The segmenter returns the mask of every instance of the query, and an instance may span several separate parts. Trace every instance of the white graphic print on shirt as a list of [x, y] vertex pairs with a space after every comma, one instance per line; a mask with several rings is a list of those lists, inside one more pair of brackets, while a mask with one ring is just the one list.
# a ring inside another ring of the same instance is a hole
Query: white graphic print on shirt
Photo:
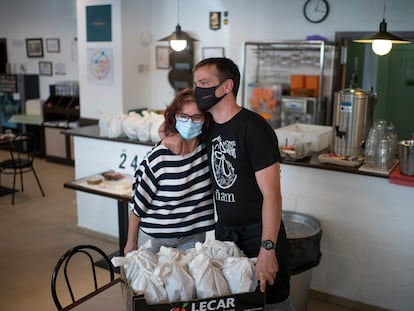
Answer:
[[[235, 182], [237, 178], [237, 175], [231, 162], [227, 160], [227, 157], [237, 158], [235, 146], [236, 146], [236, 142], [227, 140], [223, 141], [220, 135], [212, 140], [212, 152], [211, 156], [213, 175], [217, 184], [219, 188], [223, 189], [227, 189], [231, 187]], [[234, 202], [234, 194], [230, 193], [221, 193], [218, 188], [215, 192], [215, 199], [221, 201]]]

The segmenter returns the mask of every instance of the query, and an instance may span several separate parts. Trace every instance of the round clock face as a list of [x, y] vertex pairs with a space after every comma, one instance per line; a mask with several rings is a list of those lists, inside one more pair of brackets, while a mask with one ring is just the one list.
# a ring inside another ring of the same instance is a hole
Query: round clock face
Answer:
[[305, 18], [309, 21], [313, 23], [319, 23], [321, 22], [328, 16], [329, 12], [329, 5], [327, 1], [325, 0], [307, 0], [304, 5], [303, 11]]

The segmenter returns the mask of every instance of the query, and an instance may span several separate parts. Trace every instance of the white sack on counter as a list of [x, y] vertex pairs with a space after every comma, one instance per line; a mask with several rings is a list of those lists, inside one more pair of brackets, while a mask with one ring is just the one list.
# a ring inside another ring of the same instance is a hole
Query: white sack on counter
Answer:
[[99, 123], [100, 135], [106, 137], [113, 138], [125, 136], [124, 132], [122, 128], [122, 124], [123, 120], [126, 116], [125, 115], [121, 113], [117, 115], [113, 116], [110, 115], [100, 110], [97, 110], [98, 114], [100, 114]]
[[123, 121], [122, 123], [122, 127], [125, 134], [128, 138], [133, 139], [138, 139], [138, 129], [140, 125], [140, 124], [143, 120], [141, 115], [137, 113], [132, 111], [127, 116]]
[[97, 110], [97, 113], [100, 115], [98, 125], [99, 123], [100, 136], [108, 137], [109, 126], [109, 123], [112, 117], [108, 114], [100, 110]]
[[123, 137], [126, 135], [125, 134], [122, 127], [123, 120], [125, 119], [126, 115], [122, 114], [119, 114], [112, 117], [109, 123], [108, 133], [108, 137], [111, 138]]
[[147, 111], [143, 111], [142, 114], [143, 116], [142, 121], [139, 125], [138, 130], [138, 139], [142, 141], [149, 141], [151, 136], [151, 126], [150, 113]]
[[160, 141], [161, 139], [158, 132], [159, 128], [164, 121], [164, 115], [158, 114], [152, 112], [153, 116], [152, 115], [151, 132], [151, 138], [152, 142], [156, 143]]

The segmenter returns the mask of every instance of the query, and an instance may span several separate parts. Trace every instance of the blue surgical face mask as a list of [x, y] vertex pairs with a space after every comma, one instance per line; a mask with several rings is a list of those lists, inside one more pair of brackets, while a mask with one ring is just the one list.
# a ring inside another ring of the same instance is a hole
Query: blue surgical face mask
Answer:
[[176, 124], [175, 127], [180, 135], [181, 135], [183, 139], [188, 140], [192, 139], [196, 137], [201, 134], [202, 130], [203, 122], [193, 122], [190, 118], [186, 121], [180, 120], [176, 120]]

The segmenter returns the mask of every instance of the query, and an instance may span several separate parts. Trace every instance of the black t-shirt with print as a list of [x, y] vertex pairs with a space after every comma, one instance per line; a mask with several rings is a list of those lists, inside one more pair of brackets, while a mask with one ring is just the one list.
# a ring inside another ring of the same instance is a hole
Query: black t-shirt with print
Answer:
[[223, 124], [218, 124], [212, 121], [207, 133], [206, 138], [214, 188], [214, 196], [217, 208], [219, 222], [228, 225], [244, 225], [261, 221], [262, 202], [263, 198], [255, 178], [255, 172], [271, 165], [280, 160], [280, 156], [277, 139], [274, 131], [262, 117], [248, 109], [243, 109], [229, 121]]
[[[235, 242], [244, 252], [249, 257], [257, 257], [261, 246], [261, 237], [262, 225], [261, 221], [263, 197], [255, 178], [255, 172], [260, 170], [280, 161], [280, 155], [277, 138], [275, 132], [264, 118], [253, 112], [244, 108], [229, 121], [223, 124], [219, 124], [212, 121], [205, 137], [208, 152], [213, 183], [213, 192], [218, 218], [215, 231], [216, 239]], [[290, 290], [288, 269], [290, 252], [290, 248], [286, 235], [284, 225], [282, 220], [276, 241], [276, 253], [279, 265], [279, 269], [274, 285], [267, 287], [266, 303], [276, 303], [285, 300], [289, 295]]]

